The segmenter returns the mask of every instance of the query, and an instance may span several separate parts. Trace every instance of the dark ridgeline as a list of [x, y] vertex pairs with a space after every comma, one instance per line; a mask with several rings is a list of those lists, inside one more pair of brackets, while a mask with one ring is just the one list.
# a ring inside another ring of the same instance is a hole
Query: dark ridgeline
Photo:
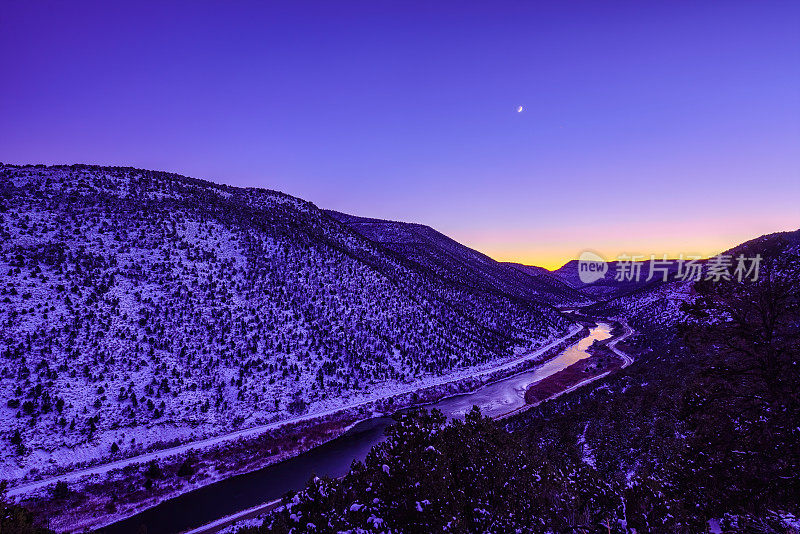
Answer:
[[498, 262], [483, 254], [467, 247], [425, 225], [359, 217], [331, 211], [325, 211], [331, 216], [347, 225], [365, 237], [386, 247], [424, 269], [453, 282], [481, 290], [497, 291], [534, 302], [546, 302], [556, 306], [572, 306], [593, 301], [544, 269], [517, 264]]

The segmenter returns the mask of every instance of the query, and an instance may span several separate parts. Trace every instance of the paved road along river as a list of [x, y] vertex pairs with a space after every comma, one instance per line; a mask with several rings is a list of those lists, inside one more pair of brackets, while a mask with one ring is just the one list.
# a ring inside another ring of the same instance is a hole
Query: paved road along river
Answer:
[[[172, 534], [185, 531], [280, 497], [288, 491], [301, 488], [313, 474], [337, 477], [345, 474], [353, 461], [365, 458], [371, 447], [384, 438], [384, 429], [393, 422], [390, 417], [377, 417], [360, 422], [338, 438], [297, 456], [250, 473], [230, 478], [166, 501], [135, 516], [104, 528], [102, 532], [110, 534], [137, 533], [145, 524], [147, 534]], [[461, 417], [476, 404], [485, 415], [497, 417], [524, 406], [524, 394], [527, 386], [564, 369], [574, 363], [589, 356], [586, 350], [594, 341], [610, 338], [611, 326], [601, 323], [591, 329], [587, 336], [564, 350], [560, 354], [534, 369], [509, 377], [483, 387], [474, 392], [447, 398], [426, 407], [439, 409], [448, 417]]]

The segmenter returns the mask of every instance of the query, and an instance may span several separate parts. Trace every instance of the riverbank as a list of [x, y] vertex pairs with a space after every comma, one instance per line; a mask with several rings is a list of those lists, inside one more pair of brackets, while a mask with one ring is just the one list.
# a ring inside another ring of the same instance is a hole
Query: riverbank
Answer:
[[[605, 377], [632, 364], [634, 360], [631, 356], [618, 348], [618, 344], [624, 343], [636, 333], [621, 318], [610, 318], [612, 326], [611, 337], [601, 341], [597, 341], [591, 346], [586, 349], [591, 355], [558, 372], [532, 384], [526, 388], [525, 395], [526, 405], [502, 415], [497, 419], [503, 419], [517, 415], [542, 403], [573, 391]], [[575, 318], [585, 322], [596, 320], [588, 317], [578, 316], [576, 313]]]
[[[337, 438], [358, 421], [414, 406], [428, 404], [455, 395], [467, 393], [545, 362], [588, 332], [585, 326], [575, 326], [565, 335], [540, 348], [489, 369], [483, 369], [469, 375], [449, 379], [445, 377], [436, 383], [415, 389], [410, 388], [395, 394], [323, 414], [310, 414], [297, 420], [238, 432], [232, 435], [180, 446], [15, 487], [9, 493], [25, 506], [50, 518], [49, 527], [59, 531], [72, 532], [101, 527], [138, 514], [165, 501], [243, 473], [251, 472], [288, 459]], [[69, 482], [67, 495], [52, 493], [55, 482]]]
[[590, 354], [590, 357], [576, 362], [565, 369], [529, 386], [525, 393], [525, 400], [527, 404], [537, 404], [574, 388], [580, 384], [588, 383], [602, 376], [608, 375], [626, 365], [626, 360], [620, 357], [608, 346], [612, 343], [618, 343], [626, 331], [622, 324], [615, 323], [611, 333], [612, 337], [605, 340], [597, 340], [585, 350]]
[[594, 350], [601, 354], [594, 354], [588, 358], [577, 362], [567, 368], [536, 383], [529, 386], [525, 393], [525, 400], [527, 404], [537, 404], [571, 388], [579, 384], [612, 372], [621, 368], [624, 362], [606, 348], [604, 350], [595, 347]]
[[[607, 331], [615, 333], [614, 337], [603, 337], [602, 328], [593, 329], [592, 338], [603, 340], [593, 345], [583, 343], [585, 338], [558, 355], [560, 359], [564, 357], [570, 358], [573, 348], [583, 353], [579, 362], [587, 362], [582, 369], [590, 369], [596, 366], [596, 360], [602, 359], [609, 363], [608, 367], [580, 376], [581, 380], [562, 384], [563, 390], [549, 392], [555, 396], [559, 395], [607, 375], [612, 368], [615, 370], [625, 366], [632, 360], [622, 360], [611, 348], [631, 332], [623, 325], [619, 324], [612, 330], [607, 326]], [[191, 531], [192, 534], [213, 534], [221, 531], [230, 532], [230, 527], [239, 523], [238, 514], [233, 514], [230, 518], [217, 520]], [[453, 408], [453, 404], [443, 399], [432, 406], [443, 410], [447, 415]], [[255, 518], [262, 517], [268, 512], [263, 510], [257, 513], [248, 513], [246, 522], [240, 524], [251, 524]], [[469, 405], [473, 399], [479, 403], [486, 395], [476, 398], [477, 391], [470, 395], [466, 395]], [[479, 391], [485, 392], [493, 389], [492, 385], [488, 385]], [[547, 364], [537, 367], [537, 371], [542, 369], [554, 360], [548, 360]], [[509, 377], [501, 382], [514, 381], [513, 377]], [[501, 419], [509, 414], [504, 413], [496, 418]], [[584, 351], [580, 348], [585, 344]], [[527, 404], [522, 408], [531, 406]]]

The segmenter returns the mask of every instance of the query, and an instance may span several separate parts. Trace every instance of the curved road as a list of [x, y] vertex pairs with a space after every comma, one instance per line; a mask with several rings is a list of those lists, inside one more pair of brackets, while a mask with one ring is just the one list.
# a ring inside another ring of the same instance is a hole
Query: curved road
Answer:
[[[606, 377], [615, 371], [611, 370], [598, 375], [584, 380], [547, 398], [537, 402], [520, 407], [503, 414], [497, 418], [504, 418], [521, 413], [542, 403], [568, 393], [576, 390], [595, 381]], [[616, 348], [617, 343], [625, 339], [634, 333], [634, 332], [623, 319], [617, 318], [613, 319], [624, 327], [625, 332], [608, 343], [607, 347], [615, 353], [624, 362], [620, 368], [621, 370], [633, 363], [633, 358]]]
[[[346, 473], [354, 459], [362, 460], [373, 446], [384, 439], [384, 429], [394, 422], [390, 417], [378, 417], [363, 421], [341, 436], [301, 455], [247, 474], [230, 478], [168, 500], [135, 516], [107, 527], [108, 534], [118, 534], [137, 531], [141, 525], [146, 525], [150, 534], [173, 533], [195, 527], [190, 534], [212, 534], [239, 520], [256, 516], [275, 506], [275, 500], [287, 491], [301, 488], [312, 474], [338, 477]], [[592, 329], [589, 335], [566, 348], [557, 356], [538, 367], [487, 385], [473, 392], [443, 399], [426, 407], [439, 409], [449, 417], [460, 417], [475, 404], [486, 414], [499, 419], [525, 407], [524, 394], [528, 385], [562, 370], [579, 360], [590, 356], [586, 350], [596, 339], [609, 339], [611, 329], [610, 325], [601, 323]], [[626, 333], [608, 344], [623, 360], [623, 368], [633, 361], [616, 348], [616, 342], [630, 335], [631, 331], [626, 327]], [[569, 389], [570, 392], [606, 374], [582, 382]]]
[[[8, 489], [7, 496], [12, 497], [29, 493], [60, 481], [74, 481], [86, 476], [103, 474], [135, 464], [141, 464], [182, 454], [192, 450], [199, 450], [242, 438], [253, 437], [288, 424], [308, 421], [332, 415], [338, 412], [358, 408], [388, 397], [380, 397], [357, 402], [323, 411], [253, 427], [187, 443], [177, 446], [90, 467], [80, 469], [15, 486]], [[526, 361], [534, 359], [579, 332], [581, 328], [578, 324], [564, 336], [556, 339], [544, 346], [521, 357], [489, 369], [479, 371], [468, 376], [477, 377], [514, 367]], [[408, 393], [429, 387], [465, 380], [467, 375], [456, 378], [446, 377], [431, 381], [423, 386], [413, 386], [395, 391], [391, 396]]]

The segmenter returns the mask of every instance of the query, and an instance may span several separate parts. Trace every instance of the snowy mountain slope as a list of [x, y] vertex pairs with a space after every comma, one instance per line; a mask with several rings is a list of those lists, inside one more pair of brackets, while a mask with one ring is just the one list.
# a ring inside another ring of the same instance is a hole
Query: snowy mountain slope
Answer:
[[330, 408], [375, 392], [510, 356], [515, 347], [539, 346], [570, 324], [552, 308], [493, 292], [464, 287], [397, 257], [303, 200], [273, 191], [229, 187], [171, 174], [126, 168], [15, 166], [0, 166], [0, 390], [5, 401], [0, 410], [0, 425], [8, 431], [0, 443], [3, 478], [17, 478], [32, 469], [48, 470], [101, 456], [134, 454], [162, 442], [202, 437]]
[[[766, 276], [756, 281], [658, 282], [584, 309], [636, 319], [638, 331], [630, 338], [618, 339], [638, 360], [606, 379], [503, 420], [507, 435], [475, 412], [446, 428], [440, 414], [407, 414], [389, 432], [388, 440], [376, 447], [344, 477], [332, 480], [312, 479], [303, 490], [266, 517], [262, 526], [243, 530], [249, 534], [281, 532], [317, 532], [317, 524], [339, 531], [449, 531], [455, 525], [471, 532], [705, 532], [792, 532], [797, 512], [799, 450], [798, 353], [800, 247], [795, 233], [764, 237], [731, 250], [762, 255], [770, 265]], [[676, 324], [690, 315], [698, 322], [677, 330]], [[684, 314], [684, 304], [696, 298], [692, 315]]]
[[369, 239], [382, 244], [404, 258], [453, 282], [481, 290], [496, 291], [528, 300], [545, 302], [558, 306], [589, 302], [588, 298], [554, 277], [526, 271], [515, 264], [498, 262], [483, 254], [467, 247], [425, 225], [358, 217], [328, 210], [329, 215], [346, 224]]

